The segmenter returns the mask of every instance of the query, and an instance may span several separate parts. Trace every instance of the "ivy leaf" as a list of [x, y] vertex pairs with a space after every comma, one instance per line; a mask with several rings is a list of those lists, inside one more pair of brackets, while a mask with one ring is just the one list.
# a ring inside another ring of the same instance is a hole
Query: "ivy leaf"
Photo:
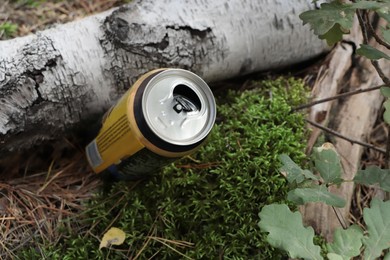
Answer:
[[384, 103], [384, 105], [385, 111], [383, 115], [384, 121], [388, 124], [390, 124], [390, 100], [386, 100]]
[[354, 14], [355, 10], [350, 5], [341, 3], [338, 1], [334, 1], [330, 3], [325, 3], [321, 4], [320, 9], [316, 10], [310, 10], [303, 13], [299, 15], [300, 19], [303, 21], [303, 25], [309, 23], [311, 27], [316, 35], [323, 35], [333, 28], [336, 23], [339, 24], [342, 31], [348, 31], [352, 28]]
[[390, 29], [383, 29], [382, 32], [383, 37], [386, 42], [390, 43]]
[[297, 188], [293, 190], [288, 192], [287, 199], [299, 205], [302, 205], [308, 202], [322, 202], [327, 204], [333, 206], [341, 208], [345, 206], [346, 203], [345, 200], [332, 193], [329, 192], [326, 187], [322, 185], [323, 186], [319, 186], [312, 188]]
[[124, 231], [118, 228], [114, 227], [112, 227], [104, 234], [100, 244], [99, 249], [103, 248], [104, 247], [108, 247], [111, 245], [119, 245], [123, 244], [126, 235]]
[[283, 154], [279, 156], [280, 161], [284, 164], [283, 165], [280, 169], [280, 172], [286, 177], [288, 182], [290, 183], [294, 183], [294, 182], [298, 184], [302, 182], [306, 179], [318, 180], [319, 178], [316, 176], [310, 171], [301, 169], [289, 156], [285, 154]]
[[314, 148], [313, 155], [315, 166], [319, 172], [325, 183], [339, 184], [342, 182], [341, 175], [342, 171], [342, 167], [339, 156], [336, 151], [334, 147], [331, 143], [325, 143], [320, 147]]
[[368, 236], [363, 239], [363, 243], [365, 246], [364, 259], [367, 260], [375, 259], [379, 257], [384, 249], [390, 248], [390, 201], [383, 202], [375, 198], [371, 201], [371, 207], [363, 209], [363, 217], [365, 222], [367, 226]]
[[363, 170], [358, 170], [354, 180], [357, 183], [368, 185], [379, 184], [379, 185], [384, 191], [389, 192], [390, 192], [390, 170], [388, 169], [380, 169], [379, 167], [375, 166], [370, 166]]
[[274, 247], [284, 250], [288, 252], [289, 257], [293, 258], [316, 259], [323, 259], [320, 253], [320, 247], [313, 244], [314, 232], [313, 227], [303, 227], [302, 218], [300, 212], [291, 212], [287, 205], [283, 204], [273, 204], [264, 206], [259, 214], [261, 220], [258, 224], [261, 230], [269, 233], [266, 240]]
[[347, 260], [351, 259], [353, 257], [360, 255], [360, 249], [362, 246], [363, 231], [360, 227], [356, 225], [352, 225], [345, 230], [340, 228], [335, 230], [334, 236], [333, 243], [327, 244], [327, 248], [329, 253], [334, 253], [340, 256], [340, 259]]
[[363, 44], [361, 44], [359, 49], [356, 50], [356, 53], [362, 56], [364, 56], [368, 58], [373, 60], [377, 60], [383, 58], [390, 60], [390, 56], [379, 50], [369, 45]]
[[319, 36], [320, 39], [325, 39], [328, 45], [331, 46], [342, 40], [342, 37], [344, 33], [341, 29], [340, 25], [339, 24], [335, 24], [329, 31], [324, 34]]
[[329, 260], [344, 260], [342, 256], [335, 253], [328, 253], [327, 256]]
[[388, 4], [386, 6], [386, 3], [377, 1], [370, 1], [362, 0], [351, 4], [351, 7], [358, 9], [363, 9], [376, 11], [383, 8], [386, 8]]
[[390, 1], [386, 0], [381, 0], [383, 1], [361, 1], [354, 3], [353, 2], [351, 8], [361, 9], [365, 9], [374, 11], [378, 13], [379, 15], [380, 16], [389, 22], [390, 22]]
[[385, 8], [380, 9], [376, 11], [380, 17], [384, 19], [389, 23], [390, 23], [390, 10], [388, 9], [390, 9], [388, 6], [387, 9]]
[[381, 94], [385, 97], [390, 98], [390, 87], [381, 87], [380, 90]]

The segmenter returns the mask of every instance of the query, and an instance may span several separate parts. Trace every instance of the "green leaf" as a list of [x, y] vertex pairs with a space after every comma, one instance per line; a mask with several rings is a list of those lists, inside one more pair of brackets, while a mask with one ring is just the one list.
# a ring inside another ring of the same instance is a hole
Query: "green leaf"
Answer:
[[330, 3], [322, 3], [320, 9], [316, 10], [310, 10], [303, 13], [299, 15], [300, 19], [303, 21], [303, 25], [309, 23], [311, 27], [316, 35], [323, 35], [333, 28], [335, 24], [339, 24], [343, 31], [349, 31], [353, 24], [353, 20], [355, 9], [351, 8], [351, 5], [341, 3], [337, 1], [334, 1]]
[[338, 207], [340, 208], [345, 206], [345, 200], [329, 192], [326, 187], [322, 185], [323, 186], [319, 186], [312, 188], [298, 188], [293, 190], [289, 192], [288, 193], [287, 199], [299, 205], [302, 205], [309, 202], [322, 202], [332, 206]]
[[384, 105], [385, 111], [383, 116], [384, 120], [387, 124], [390, 124], [390, 100], [386, 100], [384, 103]]
[[329, 260], [343, 260], [343, 257], [337, 254], [333, 253], [328, 253], [327, 256]]
[[341, 257], [340, 259], [348, 260], [356, 256], [360, 255], [360, 249], [362, 246], [363, 231], [360, 227], [356, 225], [352, 225], [345, 230], [340, 228], [336, 230], [334, 234], [333, 243], [327, 244], [328, 252], [337, 254]]
[[385, 255], [384, 260], [390, 260], [390, 252], [389, 252]]
[[385, 8], [387, 7], [386, 3], [378, 1], [368, 1], [362, 0], [364, 1], [359, 1], [355, 3], [352, 3], [351, 6], [352, 8], [361, 9], [371, 10], [376, 11], [380, 9]]
[[386, 8], [380, 9], [376, 11], [380, 17], [384, 19], [389, 23], [390, 23], [390, 12], [389, 8], [390, 10], [389, 6], [386, 10]]
[[269, 233], [266, 240], [274, 247], [284, 250], [288, 252], [289, 257], [293, 258], [316, 259], [323, 259], [320, 253], [320, 247], [313, 244], [314, 232], [313, 228], [303, 226], [301, 214], [298, 212], [291, 212], [287, 205], [283, 204], [273, 204], [264, 206], [259, 214], [261, 220], [258, 224], [261, 230]]
[[367, 260], [375, 259], [379, 257], [384, 249], [390, 248], [390, 201], [384, 202], [374, 198], [371, 203], [371, 207], [363, 209], [363, 217], [365, 222], [367, 226], [368, 236], [363, 239], [363, 243], [365, 246], [364, 259]]
[[363, 44], [361, 44], [359, 49], [357, 49], [356, 53], [362, 56], [364, 56], [368, 58], [373, 60], [377, 60], [383, 58], [390, 60], [390, 56], [389, 56], [383, 52], [369, 45]]
[[325, 183], [339, 184], [342, 182], [341, 175], [342, 171], [342, 167], [339, 156], [335, 150], [334, 146], [330, 143], [325, 143], [320, 147], [314, 148], [313, 155], [315, 166], [318, 171], [323, 179]]
[[350, 4], [352, 8], [361, 9], [371, 10], [376, 12], [383, 18], [389, 22], [390, 22], [390, 1], [386, 0], [381, 0], [383, 1], [361, 1], [354, 3]]
[[383, 29], [382, 32], [383, 37], [386, 42], [389, 43], [390, 43], [390, 29]]
[[286, 176], [288, 182], [291, 183], [296, 183], [298, 184], [302, 182], [306, 179], [318, 180], [319, 178], [312, 173], [311, 171], [301, 169], [287, 154], [283, 154], [279, 156], [280, 161], [284, 164], [283, 165], [280, 169], [280, 172], [285, 176]]
[[358, 183], [366, 185], [370, 185], [379, 184], [380, 187], [385, 191], [390, 192], [390, 170], [388, 169], [380, 169], [379, 167], [375, 166], [369, 166], [364, 170], [358, 170], [356, 175], [354, 179], [355, 182]]
[[390, 98], [390, 87], [381, 87], [380, 90], [381, 94], [385, 97]]
[[319, 36], [320, 39], [324, 39], [326, 40], [328, 45], [331, 46], [342, 40], [342, 37], [344, 33], [341, 29], [340, 25], [339, 24], [335, 24], [329, 31], [324, 34]]

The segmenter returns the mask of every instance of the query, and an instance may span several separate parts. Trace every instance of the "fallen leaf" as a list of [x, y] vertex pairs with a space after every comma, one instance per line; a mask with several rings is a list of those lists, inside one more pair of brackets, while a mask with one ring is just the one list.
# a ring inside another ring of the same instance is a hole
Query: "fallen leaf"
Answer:
[[124, 231], [118, 228], [112, 227], [105, 233], [101, 241], [99, 248], [100, 249], [104, 247], [108, 247], [111, 245], [119, 245], [123, 244], [126, 235]]

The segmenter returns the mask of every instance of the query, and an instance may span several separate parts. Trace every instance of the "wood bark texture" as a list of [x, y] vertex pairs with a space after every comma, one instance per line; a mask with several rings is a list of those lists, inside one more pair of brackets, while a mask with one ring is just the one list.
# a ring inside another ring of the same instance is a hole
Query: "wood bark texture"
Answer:
[[63, 136], [66, 131], [80, 125], [86, 126], [87, 119], [95, 119], [110, 107], [132, 84], [139, 76], [152, 69], [163, 67], [179, 67], [193, 71], [209, 82], [216, 81], [253, 72], [286, 66], [315, 57], [327, 49], [324, 43], [316, 38], [307, 26], [303, 26], [298, 17], [299, 13], [314, 8], [311, 0], [286, 1], [282, 0], [234, 0], [230, 1], [212, 0], [180, 1], [169, 0], [165, 1], [143, 0], [68, 24], [58, 26], [36, 34], [0, 42], [0, 154], [8, 151], [26, 148], [42, 140], [48, 140]]
[[[348, 38], [348, 43], [340, 43], [330, 54], [330, 61], [324, 68], [325, 73], [319, 80], [314, 93], [317, 99], [321, 99], [333, 96], [338, 93], [364, 89], [381, 85], [383, 82], [369, 60], [354, 54], [353, 49], [362, 43], [362, 37], [358, 25], [358, 21], [355, 21], [355, 26]], [[378, 90], [351, 96], [340, 100], [320, 104], [312, 108], [309, 118], [313, 121], [325, 125], [346, 137], [356, 140], [366, 142], [369, 134], [372, 130], [382, 104], [383, 98]], [[344, 208], [333, 208], [323, 203], [310, 203], [301, 208], [306, 224], [312, 225], [317, 232], [325, 236], [328, 241], [332, 241], [335, 228], [349, 225], [349, 213], [351, 209], [351, 202], [354, 191], [354, 182], [345, 182], [339, 188], [331, 186], [330, 191], [345, 199], [347, 203]], [[343, 179], [352, 180], [359, 168], [361, 157], [365, 148], [361, 146], [337, 137], [329, 136], [340, 156], [344, 172]], [[383, 59], [379, 62], [385, 75], [390, 75], [390, 63]], [[312, 141], [316, 140], [320, 131], [315, 128], [312, 134]], [[372, 46], [380, 48], [373, 40]]]

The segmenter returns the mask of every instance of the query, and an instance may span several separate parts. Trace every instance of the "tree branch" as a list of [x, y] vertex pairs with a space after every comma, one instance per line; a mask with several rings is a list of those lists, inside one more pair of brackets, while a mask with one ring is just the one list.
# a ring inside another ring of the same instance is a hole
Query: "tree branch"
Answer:
[[[366, 22], [363, 17], [362, 15], [362, 11], [357, 10], [357, 15], [358, 19], [362, 32], [363, 38], [363, 42], [364, 44], [368, 44], [369, 40], [367, 27], [366, 26]], [[380, 67], [378, 62], [374, 60], [370, 60], [372, 64], [376, 70], [378, 74], [386, 85], [390, 85], [390, 79], [387, 77], [385, 75]]]
[[370, 22], [369, 15], [368, 17], [368, 12], [365, 12], [365, 17], [366, 25], [368, 26], [368, 30], [378, 43], [382, 45], [388, 49], [390, 49], [390, 44], [389, 44], [382, 39], [375, 31], [375, 30]]
[[308, 119], [305, 119], [305, 121], [314, 126], [320, 129], [333, 135], [348, 141], [354, 144], [357, 144], [365, 147], [385, 154], [386, 152], [385, 150], [377, 147], [368, 143], [367, 143], [352, 139], [343, 135], [336, 131], [326, 127], [322, 125]]
[[379, 88], [384, 87], [388, 85], [379, 85], [381, 86], [370, 87], [372, 88], [360, 89], [340, 94], [330, 97], [314, 101], [310, 103], [301, 105], [296, 107], [291, 110], [294, 112], [303, 109], [308, 108], [321, 103], [328, 102], [333, 100], [358, 94], [376, 90], [381, 89]]

